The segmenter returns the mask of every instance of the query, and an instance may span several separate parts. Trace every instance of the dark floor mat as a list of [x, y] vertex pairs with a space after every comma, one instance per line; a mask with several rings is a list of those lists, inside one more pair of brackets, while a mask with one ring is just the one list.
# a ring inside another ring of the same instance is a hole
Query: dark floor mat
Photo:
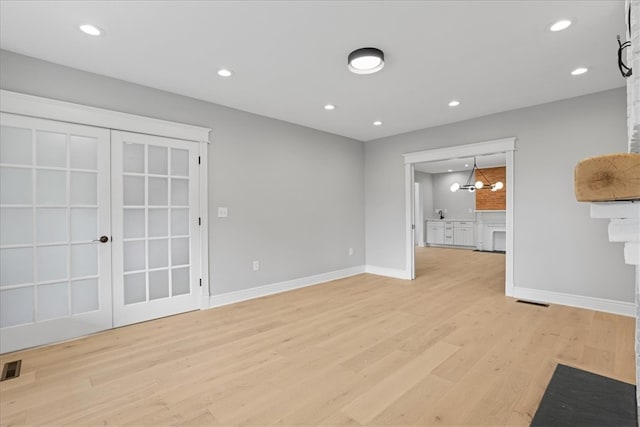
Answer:
[[588, 427], [637, 427], [637, 413], [635, 393], [636, 387], [630, 384], [559, 364], [556, 369], [550, 381], [540, 404], [531, 423], [531, 427], [560, 427], [565, 426]]

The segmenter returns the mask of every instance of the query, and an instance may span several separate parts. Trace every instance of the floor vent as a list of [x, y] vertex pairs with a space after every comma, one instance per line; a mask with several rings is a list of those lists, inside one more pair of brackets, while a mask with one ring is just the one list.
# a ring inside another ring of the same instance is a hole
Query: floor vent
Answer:
[[0, 376], [0, 381], [3, 381], [19, 377], [20, 373], [21, 365], [21, 360], [14, 361], [5, 363], [3, 368], [1, 378]]
[[521, 303], [539, 306], [544, 307], [549, 307], [549, 305], [550, 304], [541, 302], [533, 301], [519, 299], [515, 302]]

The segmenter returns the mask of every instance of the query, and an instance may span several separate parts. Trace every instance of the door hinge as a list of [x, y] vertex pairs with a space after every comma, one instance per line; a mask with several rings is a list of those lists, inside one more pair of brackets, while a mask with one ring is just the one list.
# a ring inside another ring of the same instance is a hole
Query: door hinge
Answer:
[[198, 225], [201, 226], [201, 217], [198, 217]]
[[200, 287], [202, 287], [202, 279], [199, 279]]
[[412, 230], [415, 230], [415, 224], [412, 224]]
[[201, 164], [201, 158], [202, 157], [198, 156], [198, 164]]

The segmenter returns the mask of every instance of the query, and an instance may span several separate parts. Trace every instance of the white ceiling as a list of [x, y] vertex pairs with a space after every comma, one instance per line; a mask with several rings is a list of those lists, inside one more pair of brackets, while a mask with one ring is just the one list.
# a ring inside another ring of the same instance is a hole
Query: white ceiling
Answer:
[[[453, 159], [416, 164], [415, 169], [416, 171], [434, 174], [435, 173], [443, 173], [467, 170], [469, 171], [473, 169], [474, 160], [473, 156], [464, 158]], [[506, 153], [498, 153], [496, 154], [477, 156], [476, 159], [477, 167], [481, 169], [486, 168], [502, 166], [506, 165]]]
[[[0, 46], [6, 50], [287, 121], [365, 141], [427, 127], [623, 86], [616, 64], [616, 34], [624, 34], [624, 0], [593, 1], [203, 1], [0, 1]], [[374, 75], [354, 75], [346, 69], [346, 56], [355, 48], [374, 46], [385, 51], [386, 66]], [[106, 30], [104, 37], [92, 38], [77, 30], [81, 23], [91, 23]], [[574, 23], [567, 31], [552, 33], [545, 29], [559, 18], [570, 18]], [[236, 72], [232, 78], [222, 79], [215, 72], [223, 66]], [[576, 78], [569, 72], [579, 66], [589, 66], [589, 72]], [[453, 109], [446, 106], [451, 99], [460, 99], [461, 105]], [[322, 109], [327, 102], [337, 105], [333, 112]], [[373, 120], [383, 120], [383, 126], [372, 127]]]

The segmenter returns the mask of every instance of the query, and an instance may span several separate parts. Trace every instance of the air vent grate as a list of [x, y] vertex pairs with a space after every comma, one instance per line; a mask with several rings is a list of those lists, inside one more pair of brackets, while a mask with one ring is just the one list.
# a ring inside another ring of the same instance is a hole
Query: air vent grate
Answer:
[[20, 373], [21, 365], [21, 360], [14, 361], [5, 363], [3, 368], [1, 378], [0, 376], [0, 381], [3, 381], [19, 377]]
[[550, 304], [541, 302], [533, 301], [519, 299], [515, 301], [518, 303], [521, 303], [539, 306], [544, 307], [549, 307], [549, 305]]

